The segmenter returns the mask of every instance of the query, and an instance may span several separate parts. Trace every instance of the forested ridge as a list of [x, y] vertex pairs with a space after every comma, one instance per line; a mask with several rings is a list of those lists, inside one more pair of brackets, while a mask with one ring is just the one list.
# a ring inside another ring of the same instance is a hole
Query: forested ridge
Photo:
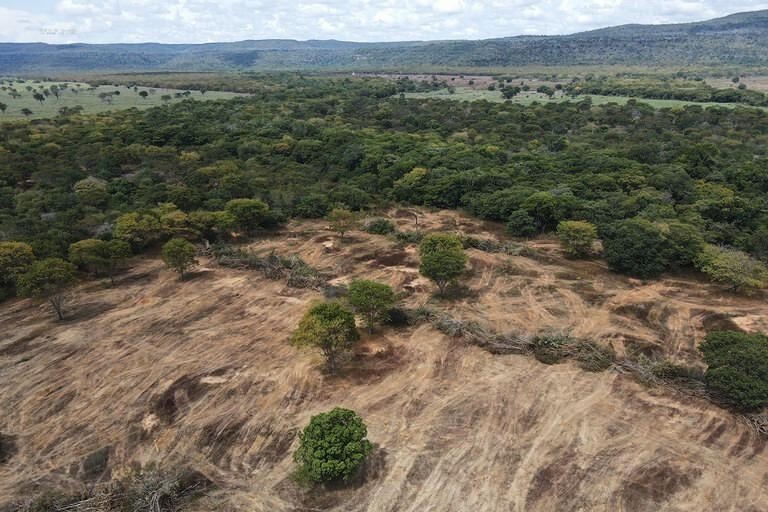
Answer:
[[27, 73], [73, 71], [227, 70], [344, 69], [402, 69], [479, 68], [536, 65], [568, 65], [695, 66], [765, 66], [768, 62], [768, 11], [753, 11], [702, 22], [667, 25], [626, 25], [568, 35], [507, 37], [474, 41], [464, 40], [365, 43], [340, 41], [320, 41], [268, 40], [202, 44], [84, 44], [0, 43], [0, 73]]

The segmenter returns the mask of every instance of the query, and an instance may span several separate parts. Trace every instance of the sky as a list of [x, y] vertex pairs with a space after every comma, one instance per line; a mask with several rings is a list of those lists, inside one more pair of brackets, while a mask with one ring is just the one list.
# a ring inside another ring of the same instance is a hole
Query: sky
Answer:
[[193, 43], [275, 38], [298, 39], [335, 39], [351, 41], [382, 41], [460, 39], [478, 39], [529, 34], [565, 34], [626, 23], [671, 23], [704, 20], [733, 13], [768, 8], [768, 2], [741, 0], [539, 0], [246, 0], [0, 0], [0, 42], [95, 43], [138, 42]]

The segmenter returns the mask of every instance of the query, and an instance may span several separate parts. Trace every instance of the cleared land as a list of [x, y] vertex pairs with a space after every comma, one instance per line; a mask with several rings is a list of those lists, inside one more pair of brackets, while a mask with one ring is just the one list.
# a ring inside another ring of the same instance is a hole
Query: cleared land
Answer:
[[[730, 108], [740, 107], [755, 108], [766, 108], [730, 103], [706, 102], [697, 102], [676, 100], [637, 98], [622, 96], [589, 95], [595, 105], [614, 103], [622, 105], [631, 99], [650, 105], [656, 108], [678, 108], [688, 105], [698, 105], [706, 108], [714, 106]], [[453, 94], [447, 89], [418, 93], [405, 93], [406, 98], [427, 98], [444, 99], [456, 101], [472, 101], [483, 100], [495, 102], [502, 102], [506, 101], [498, 90], [492, 91], [457, 87]], [[557, 93], [552, 99], [543, 94], [532, 91], [523, 91], [511, 100], [515, 104], [529, 105], [534, 102], [543, 103], [557, 103], [567, 101], [579, 101], [584, 99], [588, 96], [578, 96], [572, 97]]]
[[[320, 356], [292, 348], [287, 339], [311, 301], [323, 299], [320, 292], [289, 287], [255, 272], [219, 268], [208, 260], [184, 283], [152, 257], [143, 258], [110, 289], [97, 282], [84, 283], [66, 307], [69, 319], [55, 323], [48, 307], [25, 300], [6, 302], [0, 310], [0, 411], [0, 431], [14, 440], [15, 452], [0, 468], [0, 502], [52, 485], [77, 486], [124, 473], [132, 463], [195, 467], [218, 485], [218, 490], [197, 505], [198, 510], [242, 511], [311, 510], [364, 511], [580, 511], [637, 511], [764, 510], [768, 499], [768, 443], [730, 413], [704, 401], [661, 388], [647, 388], [619, 372], [587, 373], [571, 363], [547, 366], [528, 356], [494, 355], [441, 334], [428, 324], [365, 335], [362, 343], [337, 377], [323, 376]], [[553, 240], [527, 242], [526, 258], [470, 250], [469, 296], [454, 302], [435, 302], [434, 307], [502, 332], [567, 332], [613, 346], [618, 354], [633, 351], [666, 354], [677, 360], [695, 362], [695, 345], [707, 329], [728, 327], [768, 331], [768, 305], [763, 299], [734, 297], [695, 279], [671, 278], [644, 283], [611, 274], [600, 262], [567, 261]], [[353, 231], [341, 246], [321, 222], [294, 222], [282, 232], [250, 244], [255, 250], [298, 254], [338, 285], [361, 276], [391, 283], [411, 308], [429, 301], [434, 286], [418, 274], [417, 248], [380, 236]], [[289, 477], [298, 432], [314, 414], [337, 405], [353, 408], [363, 415], [376, 448], [363, 481], [342, 489], [310, 490], [299, 487]], [[421, 229], [459, 231], [484, 238], [501, 239], [501, 228], [448, 211], [419, 214]], [[402, 230], [415, 230], [413, 210], [390, 212]]]
[[[199, 91], [191, 91], [185, 96], [185, 90], [142, 87], [131, 88], [124, 86], [110, 86], [104, 85], [93, 87], [87, 84], [78, 82], [51, 82], [26, 80], [22, 81], [5, 79], [0, 86], [0, 102], [7, 105], [6, 113], [0, 113], [0, 122], [5, 120], [50, 118], [56, 116], [61, 108], [83, 107], [83, 113], [95, 113], [113, 110], [133, 108], [144, 109], [168, 103], [178, 102], [188, 98], [203, 100], [229, 99], [242, 95], [237, 93], [218, 91], [207, 91], [203, 94]], [[49, 94], [42, 103], [36, 100], [33, 95], [50, 89], [52, 85], [60, 86], [61, 91], [58, 100], [53, 94]], [[21, 111], [26, 108], [33, 113], [26, 117]], [[15, 98], [11, 89], [15, 89], [20, 96]], [[109, 94], [108, 99], [99, 97], [102, 94]], [[146, 98], [139, 95], [143, 91], [147, 92]], [[67, 84], [66, 89], [61, 89], [61, 84]]]

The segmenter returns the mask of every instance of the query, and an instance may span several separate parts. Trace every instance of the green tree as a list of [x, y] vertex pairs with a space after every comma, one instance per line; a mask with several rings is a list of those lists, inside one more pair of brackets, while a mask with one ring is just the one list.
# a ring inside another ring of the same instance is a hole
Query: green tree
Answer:
[[356, 327], [354, 315], [337, 302], [323, 302], [315, 305], [310, 308], [301, 320], [297, 329], [293, 334], [292, 341], [295, 346], [317, 348], [321, 350], [326, 360], [327, 370], [332, 373], [336, 371], [338, 357], [351, 348], [352, 344], [360, 338]]
[[0, 288], [9, 288], [12, 290], [16, 283], [17, 278], [28, 270], [35, 260], [34, 252], [30, 245], [22, 242], [8, 241], [0, 242]]
[[443, 295], [448, 284], [455, 281], [464, 270], [467, 262], [467, 257], [463, 250], [463, 245], [460, 238], [446, 233], [435, 233], [425, 237], [420, 245], [420, 273], [434, 281], [439, 287], [441, 296]]
[[330, 228], [334, 231], [339, 233], [342, 240], [345, 233], [357, 227], [358, 223], [358, 216], [354, 213], [348, 210], [341, 208], [335, 208], [330, 211], [326, 217], [326, 219], [329, 223]]
[[715, 331], [709, 333], [699, 348], [708, 366], [705, 376], [708, 385], [743, 410], [756, 410], [768, 404], [768, 337], [761, 334], [750, 334], [733, 331]]
[[768, 269], [765, 264], [743, 252], [733, 249], [719, 247], [712, 245], [706, 245], [698, 257], [696, 266], [711, 279], [716, 282], [722, 283], [730, 286], [731, 290], [750, 293], [765, 287], [768, 282]]
[[647, 220], [639, 218], [634, 218], [617, 222], [606, 229], [603, 239], [603, 253], [605, 258], [614, 270], [631, 274], [644, 278], [656, 277], [668, 268], [669, 262], [669, 245], [662, 231], [658, 226]]
[[59, 258], [48, 258], [33, 263], [27, 272], [17, 278], [17, 291], [20, 296], [48, 300], [53, 307], [59, 319], [63, 319], [62, 306], [64, 294], [68, 287], [74, 283], [76, 267], [72, 264]]
[[265, 219], [269, 209], [268, 205], [261, 200], [255, 199], [240, 198], [231, 200], [226, 203], [226, 210], [235, 220], [237, 226], [248, 234], [252, 234]]
[[395, 302], [395, 296], [391, 287], [385, 284], [369, 280], [362, 279], [351, 282], [349, 286], [349, 294], [348, 299], [350, 303], [365, 319], [369, 332], [373, 332], [373, 327], [376, 321], [382, 319], [386, 316], [387, 310], [393, 306]]
[[106, 266], [106, 242], [99, 239], [85, 239], [74, 243], [69, 246], [69, 261], [81, 268], [99, 274]]
[[168, 241], [162, 248], [162, 259], [168, 268], [177, 272], [180, 274], [180, 279], [183, 280], [185, 272], [197, 263], [196, 259], [197, 249], [192, 243], [184, 239], [179, 238], [175, 238]]
[[313, 416], [308, 425], [299, 435], [300, 445], [294, 455], [294, 461], [299, 465], [298, 472], [299, 477], [314, 482], [347, 481], [356, 473], [374, 447], [367, 438], [367, 427], [359, 416], [353, 411], [337, 407], [330, 411]]
[[585, 221], [575, 221], [561, 221], [557, 227], [557, 234], [560, 241], [567, 254], [579, 258], [587, 256], [592, 252], [593, 243], [597, 240], [597, 228], [592, 224]]
[[131, 212], [122, 215], [115, 221], [114, 236], [129, 243], [137, 249], [142, 249], [159, 239], [162, 233], [160, 221], [154, 215]]
[[522, 209], [518, 209], [511, 213], [507, 225], [507, 230], [512, 236], [527, 237], [535, 235], [537, 231], [535, 220], [530, 216], [526, 210]]
[[79, 202], [85, 205], [97, 207], [103, 206], [109, 198], [107, 190], [107, 185], [105, 181], [94, 177], [89, 177], [75, 183], [73, 187], [76, 196]]
[[32, 112], [29, 108], [24, 107], [26, 108], [22, 108], [20, 112], [26, 117], [28, 117], [33, 114], [33, 110]]
[[0, 112], [5, 113], [7, 109], [7, 104], [0, 102]]

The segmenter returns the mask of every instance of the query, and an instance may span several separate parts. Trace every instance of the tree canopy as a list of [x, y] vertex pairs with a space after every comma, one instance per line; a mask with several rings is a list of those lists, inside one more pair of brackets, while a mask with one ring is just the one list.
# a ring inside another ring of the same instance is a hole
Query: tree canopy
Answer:
[[372, 444], [367, 438], [367, 427], [361, 418], [353, 411], [337, 407], [330, 411], [313, 416], [309, 423], [299, 435], [300, 445], [293, 457], [298, 466], [299, 476], [313, 482], [347, 481], [357, 472], [373, 448]]

